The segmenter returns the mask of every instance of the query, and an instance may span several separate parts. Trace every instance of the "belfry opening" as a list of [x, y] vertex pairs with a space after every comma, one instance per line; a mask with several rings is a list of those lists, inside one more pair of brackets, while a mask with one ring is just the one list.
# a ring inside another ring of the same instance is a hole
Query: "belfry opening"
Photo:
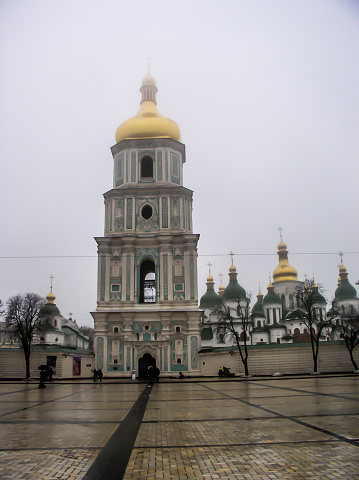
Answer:
[[156, 303], [156, 276], [155, 265], [153, 261], [149, 260], [142, 261], [140, 268], [140, 282], [139, 299], [139, 303]]

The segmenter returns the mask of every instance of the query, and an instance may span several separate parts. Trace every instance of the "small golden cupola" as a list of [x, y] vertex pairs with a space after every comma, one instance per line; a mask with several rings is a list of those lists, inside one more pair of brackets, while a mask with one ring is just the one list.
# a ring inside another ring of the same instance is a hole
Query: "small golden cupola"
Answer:
[[296, 269], [290, 265], [288, 259], [288, 255], [287, 244], [282, 241], [282, 233], [281, 235], [281, 240], [278, 246], [278, 251], [279, 263], [278, 267], [274, 270], [273, 275], [273, 282], [296, 281], [298, 281], [298, 274]]
[[150, 68], [148, 68], [148, 74], [144, 77], [140, 90], [142, 94], [142, 99], [140, 109], [136, 116], [128, 119], [117, 128], [115, 138], [116, 136], [116, 144], [125, 139], [150, 138], [171, 138], [180, 142], [180, 131], [177, 123], [161, 115], [157, 109], [156, 95], [158, 90], [156, 85], [156, 81], [150, 72]]
[[223, 298], [225, 288], [222, 282], [222, 278], [223, 276], [220, 272], [220, 281], [221, 281], [218, 291], [219, 296], [222, 298]]

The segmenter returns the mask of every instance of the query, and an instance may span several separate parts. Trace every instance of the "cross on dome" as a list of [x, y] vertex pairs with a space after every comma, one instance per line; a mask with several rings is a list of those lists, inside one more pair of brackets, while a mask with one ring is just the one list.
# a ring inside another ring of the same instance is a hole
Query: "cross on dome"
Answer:
[[339, 266], [343, 266], [343, 258], [344, 254], [340, 251], [338, 255], [341, 257], [341, 265]]
[[280, 225], [278, 229], [278, 230], [280, 233], [280, 237], [281, 243], [283, 241], [282, 237], [282, 233], [283, 229]]
[[53, 284], [52, 286], [52, 281], [55, 277], [51, 274], [51, 276], [49, 277], [51, 281], [50, 286], [51, 291], [52, 293]]

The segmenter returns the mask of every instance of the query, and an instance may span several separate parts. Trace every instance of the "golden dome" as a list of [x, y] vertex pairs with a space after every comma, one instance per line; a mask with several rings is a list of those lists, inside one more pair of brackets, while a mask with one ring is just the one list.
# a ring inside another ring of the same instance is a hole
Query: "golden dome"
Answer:
[[273, 282], [292, 281], [298, 281], [297, 275], [298, 276], [297, 270], [289, 264], [288, 257], [287, 245], [281, 241], [278, 245], [278, 249], [279, 263], [278, 267], [274, 270], [273, 275]]
[[343, 273], [347, 273], [347, 270], [345, 266], [343, 265], [341, 265], [339, 269], [339, 273], [341, 274]]
[[54, 303], [55, 299], [56, 299], [56, 296], [52, 293], [52, 289], [49, 294], [46, 297], [46, 298], [49, 304], [50, 303]]
[[232, 273], [236, 273], [236, 267], [232, 264], [229, 269], [229, 272]]
[[143, 138], [171, 138], [180, 142], [180, 131], [176, 122], [160, 115], [157, 109], [156, 96], [157, 91], [156, 82], [149, 70], [142, 82], [142, 86], [140, 90], [142, 94], [141, 106], [139, 111], [136, 116], [128, 119], [117, 128], [115, 137], [117, 143], [124, 139]]
[[207, 278], [207, 282], [213, 282], [213, 277], [210, 273]]

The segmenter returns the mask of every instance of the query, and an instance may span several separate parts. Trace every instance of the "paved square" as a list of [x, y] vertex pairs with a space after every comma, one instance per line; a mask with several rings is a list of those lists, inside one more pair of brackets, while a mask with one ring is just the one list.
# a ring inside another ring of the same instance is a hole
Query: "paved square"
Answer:
[[[125, 473], [124, 479], [257, 479], [261, 480], [284, 479], [307, 479], [318, 480], [341, 479], [359, 479], [359, 375], [341, 376], [313, 376], [297, 378], [262, 378], [221, 381], [217, 379], [163, 380], [153, 386], [139, 429], [134, 442]], [[36, 382], [0, 382], [0, 479], [52, 480], [56, 479], [81, 480], [102, 452], [106, 452], [111, 444], [116, 456], [116, 448], [120, 451], [129, 439], [116, 435], [130, 411], [136, 415], [134, 406], [146, 387], [145, 383], [106, 380], [101, 384], [94, 384], [88, 381], [70, 382], [54, 382], [39, 390]], [[112, 473], [102, 480], [123, 478]]]

